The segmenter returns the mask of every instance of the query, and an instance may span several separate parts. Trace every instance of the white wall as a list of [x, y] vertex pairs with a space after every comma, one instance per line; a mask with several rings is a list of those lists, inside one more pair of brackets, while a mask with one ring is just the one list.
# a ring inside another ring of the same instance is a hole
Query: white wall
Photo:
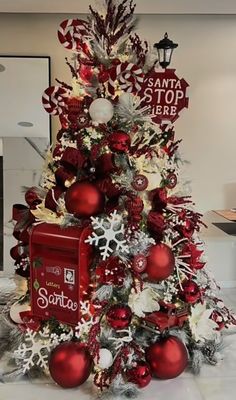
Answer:
[[[172, 66], [177, 68], [179, 76], [183, 76], [190, 83], [190, 108], [182, 114], [181, 118], [176, 123], [177, 138], [183, 138], [182, 153], [192, 163], [189, 169], [189, 176], [192, 180], [193, 194], [198, 210], [205, 212], [212, 209], [236, 206], [236, 129], [235, 125], [236, 103], [236, 16], [186, 15], [142, 15], [138, 27], [138, 32], [153, 43], [158, 41], [167, 30], [170, 37], [179, 43], [179, 47], [174, 54]], [[52, 83], [55, 77], [67, 81], [71, 77], [64, 61], [64, 57], [69, 56], [69, 52], [65, 51], [58, 41], [57, 36], [57, 29], [60, 22], [64, 19], [74, 15], [40, 14], [35, 15], [13, 14], [0, 14], [0, 54], [33, 55], [50, 55], [52, 59]], [[53, 126], [55, 134], [58, 125], [54, 120]]]

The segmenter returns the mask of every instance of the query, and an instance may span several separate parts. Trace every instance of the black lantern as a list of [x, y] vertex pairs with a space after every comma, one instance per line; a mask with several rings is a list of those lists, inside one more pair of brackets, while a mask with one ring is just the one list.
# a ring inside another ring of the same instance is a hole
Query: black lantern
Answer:
[[168, 34], [166, 33], [165, 32], [164, 38], [154, 45], [154, 46], [157, 50], [158, 51], [159, 63], [163, 68], [165, 68], [170, 64], [173, 51], [178, 45], [168, 38]]

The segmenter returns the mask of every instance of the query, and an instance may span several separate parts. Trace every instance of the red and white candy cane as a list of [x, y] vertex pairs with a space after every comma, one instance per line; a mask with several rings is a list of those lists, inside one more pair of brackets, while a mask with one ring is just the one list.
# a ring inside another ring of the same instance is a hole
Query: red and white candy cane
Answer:
[[83, 44], [83, 41], [85, 37], [89, 35], [88, 30], [88, 24], [86, 21], [77, 19], [67, 19], [69, 20], [64, 20], [60, 25], [58, 32], [58, 37], [61, 44], [67, 49], [74, 51], [80, 50]]
[[57, 86], [51, 86], [46, 89], [43, 94], [42, 98], [42, 102], [45, 109], [48, 113], [53, 115], [57, 115], [61, 114], [64, 110], [66, 106], [66, 100], [68, 97], [68, 91], [65, 89], [61, 87]]
[[108, 90], [111, 95], [115, 95], [116, 80], [120, 84], [120, 89], [130, 93], [137, 93], [141, 88], [141, 86], [144, 80], [144, 75], [142, 69], [133, 63], [125, 62], [126, 63], [121, 63], [111, 69], [108, 84]]

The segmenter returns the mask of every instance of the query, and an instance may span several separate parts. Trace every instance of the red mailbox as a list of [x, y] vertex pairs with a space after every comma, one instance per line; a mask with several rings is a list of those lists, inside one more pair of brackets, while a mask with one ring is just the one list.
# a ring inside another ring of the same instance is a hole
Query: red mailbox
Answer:
[[92, 256], [91, 246], [84, 242], [91, 232], [89, 227], [84, 228], [74, 227], [62, 228], [55, 224], [42, 223], [33, 227], [30, 237], [31, 288], [31, 300], [32, 314], [37, 317], [44, 319], [55, 317], [58, 321], [74, 325], [79, 321], [80, 315], [80, 301], [83, 301], [88, 292], [90, 281], [90, 277], [89, 268]]

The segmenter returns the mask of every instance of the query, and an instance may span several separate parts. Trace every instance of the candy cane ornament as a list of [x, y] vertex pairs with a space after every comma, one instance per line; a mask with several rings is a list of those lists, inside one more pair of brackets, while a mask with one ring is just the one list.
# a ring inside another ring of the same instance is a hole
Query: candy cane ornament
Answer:
[[65, 48], [69, 50], [76, 51], [80, 50], [83, 46], [83, 42], [85, 38], [89, 36], [88, 28], [88, 24], [86, 21], [77, 19], [67, 19], [69, 20], [64, 20], [60, 25], [58, 32], [58, 37], [60, 42]]
[[68, 97], [68, 91], [65, 89], [61, 87], [57, 86], [51, 86], [46, 89], [43, 94], [42, 98], [42, 102], [45, 109], [49, 114], [53, 115], [57, 115], [62, 114], [66, 107], [66, 100]]
[[141, 88], [142, 84], [144, 80], [144, 75], [142, 69], [133, 63], [125, 62], [126, 63], [121, 63], [114, 67], [110, 71], [108, 85], [108, 90], [111, 95], [115, 94], [116, 81], [118, 81], [121, 90], [130, 93], [137, 93]]

